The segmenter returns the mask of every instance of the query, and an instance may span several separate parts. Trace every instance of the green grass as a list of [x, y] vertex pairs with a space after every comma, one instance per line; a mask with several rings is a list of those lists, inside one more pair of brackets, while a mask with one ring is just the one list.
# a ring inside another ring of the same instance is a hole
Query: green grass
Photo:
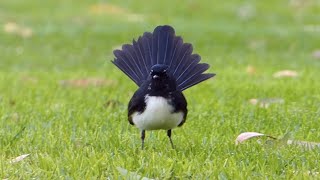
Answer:
[[[320, 48], [319, 16], [320, 4], [318, 0], [302, 1], [223, 1], [159, 1], [155, 2], [137, 1], [107, 1], [113, 5], [126, 9], [128, 13], [143, 14], [144, 20], [137, 22], [128, 21], [123, 14], [116, 14], [92, 12], [92, 5], [99, 4], [88, 1], [78, 1], [2, 0], [0, 6], [0, 178], [17, 179], [118, 179], [125, 178], [117, 168], [122, 168], [148, 178], [167, 179], [305, 179], [319, 178], [320, 149], [309, 150], [294, 146], [269, 145], [259, 144], [254, 140], [235, 147], [234, 141], [238, 134], [248, 131], [260, 132], [280, 137], [290, 132], [292, 139], [319, 142], [320, 112], [320, 60], [312, 57], [312, 52]], [[109, 61], [113, 59], [112, 49], [131, 40], [146, 31], [152, 31], [155, 26], [161, 24], [169, 24], [175, 27], [176, 33], [184, 37], [184, 41], [194, 43], [194, 51], [202, 56], [202, 61], [211, 64], [210, 72], [218, 74], [215, 78], [185, 91], [189, 112], [186, 124], [181, 128], [173, 129], [173, 140], [177, 149], [172, 149], [164, 131], [147, 132], [145, 150], [141, 152], [139, 133], [138, 129], [128, 124], [126, 114], [127, 103], [137, 87]], [[88, 77], [105, 78], [109, 83], [104, 86], [72, 87], [61, 85], [62, 80], [87, 78]], [[30, 27], [33, 31], [33, 36], [26, 38], [4, 32], [3, 27], [9, 22], [14, 22], [22, 26]], [[285, 102], [281, 104], [274, 104], [265, 109], [249, 104], [250, 98], [282, 98]], [[299, 72], [299, 77], [276, 79], [272, 74], [283, 69], [289, 69]], [[10, 160], [22, 154], [30, 154], [30, 156], [15, 164], [10, 164]], [[248, 64], [256, 69], [256, 73], [252, 75], [245, 72]], [[247, 9], [249, 12], [242, 17], [238, 14]]]

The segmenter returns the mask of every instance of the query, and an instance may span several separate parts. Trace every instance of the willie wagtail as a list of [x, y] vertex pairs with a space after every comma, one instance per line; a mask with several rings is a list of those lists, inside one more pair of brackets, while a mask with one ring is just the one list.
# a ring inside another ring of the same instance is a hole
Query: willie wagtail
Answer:
[[175, 35], [174, 29], [171, 26], [165, 25], [156, 27], [153, 33], [146, 32], [131, 44], [124, 44], [121, 50], [114, 50], [115, 59], [112, 62], [139, 86], [139, 89], [135, 92], [128, 105], [128, 119], [129, 123], [138, 127], [141, 131], [142, 149], [144, 148], [145, 130], [157, 130], [162, 129], [167, 131], [167, 135], [173, 148], [174, 146], [171, 137], [171, 133], [172, 129], [183, 125], [186, 120], [187, 112], [187, 103], [182, 91], [214, 76], [215, 74], [204, 73], [210, 66], [204, 63], [199, 63], [201, 58], [198, 54], [192, 54], [193, 49], [192, 45], [188, 43], [184, 43], [181, 37]]

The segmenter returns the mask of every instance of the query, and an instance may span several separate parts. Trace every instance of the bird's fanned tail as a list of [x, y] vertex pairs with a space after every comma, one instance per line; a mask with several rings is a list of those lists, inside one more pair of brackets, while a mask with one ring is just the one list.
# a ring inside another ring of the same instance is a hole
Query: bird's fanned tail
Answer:
[[164, 64], [169, 66], [168, 72], [176, 79], [178, 87], [181, 91], [210, 78], [216, 74], [204, 73], [209, 67], [209, 65], [204, 63], [199, 63], [201, 58], [198, 54], [192, 54], [193, 49], [192, 45], [188, 43], [184, 43], [181, 37], [175, 35], [175, 30], [171, 27], [166, 25], [156, 27], [153, 33], [144, 32], [143, 36], [139, 37], [137, 41], [133, 40], [133, 44], [126, 44], [122, 46], [122, 50], [115, 50], [114, 54], [116, 58], [112, 62], [129, 77], [139, 86], [147, 79], [152, 66], [158, 64]]

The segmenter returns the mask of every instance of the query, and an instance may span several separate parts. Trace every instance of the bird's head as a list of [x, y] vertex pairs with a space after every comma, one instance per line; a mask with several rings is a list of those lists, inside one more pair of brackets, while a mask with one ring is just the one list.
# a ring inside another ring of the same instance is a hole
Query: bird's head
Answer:
[[151, 79], [154, 80], [158, 81], [162, 81], [169, 78], [167, 70], [168, 70], [168, 66], [166, 65], [161, 64], [157, 64], [153, 66], [152, 67], [150, 73]]
[[164, 93], [171, 92], [175, 90], [176, 90], [176, 84], [175, 80], [170, 74], [169, 70], [169, 66], [161, 64], [157, 64], [153, 66], [152, 66], [149, 77], [150, 82], [149, 86], [149, 90], [153, 92], [155, 92], [155, 94], [159, 94], [159, 92]]

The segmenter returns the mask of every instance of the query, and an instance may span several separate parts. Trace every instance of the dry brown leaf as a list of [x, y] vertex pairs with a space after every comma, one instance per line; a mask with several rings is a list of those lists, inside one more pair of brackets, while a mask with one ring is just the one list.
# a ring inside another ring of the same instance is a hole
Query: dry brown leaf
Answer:
[[257, 105], [259, 101], [258, 99], [252, 98], [254, 99], [249, 99], [249, 103], [251, 103], [253, 105]]
[[309, 3], [308, 0], [290, 0], [289, 2], [289, 6], [290, 6], [294, 8], [299, 9], [304, 8], [311, 5], [310, 1]]
[[9, 33], [7, 34], [12, 34], [20, 36], [26, 38], [31, 37], [33, 34], [33, 32], [31, 28], [24, 26], [22, 26], [14, 22], [7, 22], [4, 26], [4, 32]]
[[117, 6], [110, 4], [105, 3], [101, 3], [99, 4], [95, 4], [91, 6], [90, 7], [90, 11], [95, 14], [114, 14], [118, 15], [121, 14], [125, 14], [128, 12], [125, 9], [118, 6]]
[[316, 59], [320, 59], [320, 50], [315, 50], [312, 54], [312, 56]]
[[77, 79], [65, 80], [60, 81], [60, 84], [64, 86], [80, 87], [97, 86], [105, 86], [114, 84], [114, 82], [113, 80], [109, 80], [100, 78], [85, 78], [81, 79]]
[[18, 31], [19, 27], [15, 22], [7, 22], [4, 26], [4, 31], [7, 33], [16, 33]]
[[127, 9], [114, 5], [107, 3], [98, 3], [100, 4], [95, 4], [89, 7], [91, 13], [101, 15], [105, 15], [103, 14], [109, 15], [113, 15], [126, 18], [127, 21], [134, 22], [141, 22], [145, 19], [143, 15], [139, 14], [132, 13], [127, 10]]
[[272, 98], [258, 99], [252, 98], [254, 99], [250, 99], [249, 102], [250, 104], [255, 105], [259, 105], [259, 107], [263, 108], [267, 108], [272, 104], [283, 104], [285, 101], [283, 99], [279, 98]]
[[33, 34], [33, 32], [31, 28], [27, 27], [22, 27], [19, 32], [19, 35], [25, 38], [31, 37]]
[[10, 161], [11, 164], [16, 163], [21, 161], [30, 155], [31, 154], [23, 154], [25, 155], [21, 155], [15, 158]]
[[272, 136], [263, 134], [262, 133], [254, 132], [245, 132], [243, 133], [239, 134], [235, 141], [236, 146], [237, 145], [243, 142], [252, 138], [257, 137], [265, 136], [272, 139], [280, 141], [284, 141], [287, 145], [294, 145], [305, 148], [311, 150], [317, 148], [319, 148], [320, 150], [320, 143], [316, 142], [301, 141], [295, 140], [289, 140], [291, 139], [286, 140], [286, 138], [278, 139]]
[[248, 65], [246, 69], [246, 72], [251, 75], [256, 74], [256, 68], [254, 66], [250, 65]]
[[279, 71], [273, 74], [273, 77], [277, 78], [288, 77], [297, 77], [298, 75], [299, 74], [295, 71], [291, 70], [281, 70], [283, 71]]
[[242, 133], [237, 137], [235, 142], [236, 144], [237, 145], [245, 141], [254, 137], [265, 136], [265, 134], [254, 132], [244, 132], [246, 133]]

